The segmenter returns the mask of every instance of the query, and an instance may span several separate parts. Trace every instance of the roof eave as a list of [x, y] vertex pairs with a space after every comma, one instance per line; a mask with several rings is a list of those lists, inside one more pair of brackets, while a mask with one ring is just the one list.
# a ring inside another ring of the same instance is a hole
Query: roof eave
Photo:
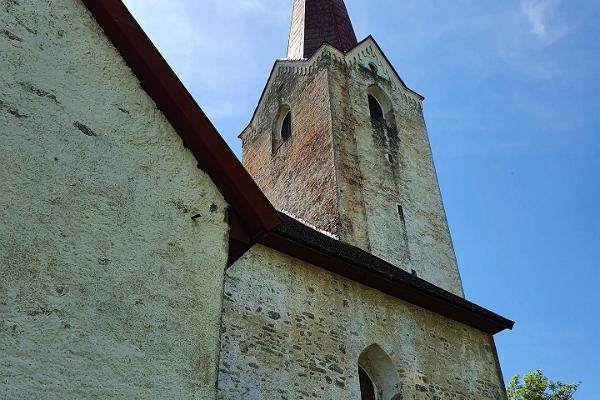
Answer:
[[360, 249], [332, 238], [319, 232], [280, 212], [281, 225], [260, 239], [259, 243], [286, 254], [397, 298], [493, 335], [507, 329], [513, 329], [514, 322], [412, 275]]

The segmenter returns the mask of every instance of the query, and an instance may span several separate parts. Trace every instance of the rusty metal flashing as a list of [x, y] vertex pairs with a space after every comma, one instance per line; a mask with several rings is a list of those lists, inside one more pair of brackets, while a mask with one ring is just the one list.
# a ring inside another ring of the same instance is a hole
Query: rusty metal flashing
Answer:
[[327, 236], [280, 212], [281, 224], [258, 241], [262, 244], [311, 264], [418, 306], [493, 335], [507, 329], [513, 329], [514, 322], [442, 289], [358, 248]]

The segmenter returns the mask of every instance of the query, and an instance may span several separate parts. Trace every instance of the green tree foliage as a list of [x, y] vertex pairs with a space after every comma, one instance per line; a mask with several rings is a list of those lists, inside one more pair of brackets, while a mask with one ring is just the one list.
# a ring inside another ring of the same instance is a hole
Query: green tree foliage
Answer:
[[518, 374], [510, 380], [507, 390], [509, 400], [574, 400], [574, 394], [581, 383], [573, 384], [565, 384], [558, 381], [551, 381], [539, 370], [536, 371], [528, 374], [523, 377], [523, 382], [521, 382], [521, 378]]

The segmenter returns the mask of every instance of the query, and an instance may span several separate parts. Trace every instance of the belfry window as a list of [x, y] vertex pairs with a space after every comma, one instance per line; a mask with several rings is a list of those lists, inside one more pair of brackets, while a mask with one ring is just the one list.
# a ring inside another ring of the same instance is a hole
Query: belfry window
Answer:
[[367, 96], [371, 122], [373, 122], [373, 127], [377, 130], [384, 127], [388, 130], [395, 130], [395, 121], [394, 112], [391, 99], [378, 85], [374, 84], [367, 88]]
[[281, 129], [281, 136], [282, 142], [286, 140], [291, 136], [292, 132], [292, 126], [291, 111], [290, 112], [289, 110], [284, 118]]
[[371, 118], [375, 120], [383, 120], [384, 118], [384, 113], [382, 107], [375, 97], [373, 95], [369, 94], [368, 95], [369, 106], [370, 114]]
[[292, 111], [289, 105], [283, 103], [275, 115], [272, 133], [272, 155], [274, 155], [283, 144], [285, 142], [292, 136], [292, 128], [293, 124], [292, 117]]

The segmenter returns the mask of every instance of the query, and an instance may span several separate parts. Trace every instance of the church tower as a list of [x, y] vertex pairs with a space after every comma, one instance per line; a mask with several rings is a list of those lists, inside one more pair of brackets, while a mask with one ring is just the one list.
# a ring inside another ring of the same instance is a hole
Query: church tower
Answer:
[[359, 43], [343, 0], [294, 0], [287, 58], [276, 62], [251, 122], [240, 136], [243, 143], [243, 163], [272, 203], [279, 209], [348, 243], [367, 251], [452, 293], [463, 296], [463, 290], [437, 180], [422, 109], [423, 97], [407, 87], [371, 35]]

